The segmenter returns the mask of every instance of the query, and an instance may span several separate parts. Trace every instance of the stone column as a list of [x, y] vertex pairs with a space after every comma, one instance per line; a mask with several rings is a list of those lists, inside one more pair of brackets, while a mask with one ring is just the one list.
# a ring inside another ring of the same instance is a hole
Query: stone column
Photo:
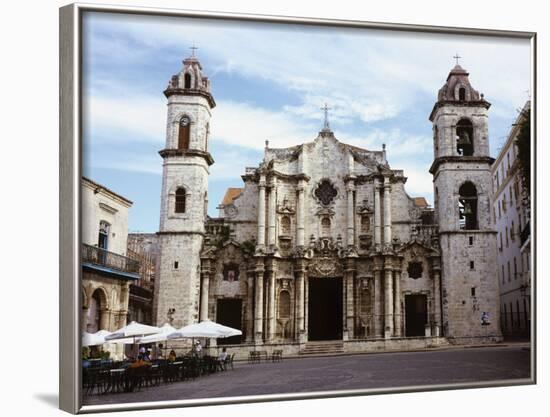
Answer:
[[263, 270], [256, 270], [255, 297], [255, 318], [254, 316], [255, 324], [255, 329], [254, 340], [256, 344], [261, 344], [263, 341], [263, 296], [264, 274]]
[[202, 275], [201, 288], [200, 314], [200, 321], [208, 320], [208, 311], [209, 289], [209, 271], [203, 271], [201, 275]]
[[344, 313], [346, 318], [345, 325], [347, 331], [347, 335], [348, 339], [354, 339], [354, 322], [355, 318], [354, 311], [354, 286], [355, 266], [354, 259], [346, 259], [345, 281], [346, 289], [345, 294], [346, 292], [345, 307], [345, 311]]
[[382, 292], [382, 269], [374, 269], [374, 332], [376, 337], [384, 337], [384, 332], [382, 306], [383, 301]]
[[297, 190], [298, 193], [297, 198], [297, 238], [296, 245], [303, 247], [305, 246], [305, 237], [304, 214], [305, 209], [304, 204], [304, 190], [305, 188], [303, 180], [300, 180]]
[[265, 190], [266, 184], [265, 175], [261, 175], [258, 187], [259, 191], [258, 196], [258, 213], [257, 236], [257, 243], [260, 248], [265, 246], [265, 199]]
[[435, 268], [433, 271], [433, 294], [434, 321], [435, 326], [433, 336], [440, 336], [441, 332], [441, 303], [440, 294], [441, 296], [440, 287], [441, 283], [440, 270]]
[[101, 308], [100, 311], [99, 329], [102, 330], [107, 330], [112, 331], [117, 329], [115, 329], [111, 328], [110, 324], [111, 318], [111, 311], [107, 308]]
[[387, 268], [385, 271], [385, 292], [384, 315], [385, 318], [384, 323], [384, 338], [390, 338], [394, 334], [393, 323], [394, 318], [393, 315], [393, 275], [392, 270]]
[[354, 196], [353, 194], [355, 189], [355, 185], [352, 179], [347, 184], [346, 190], [347, 190], [347, 246], [353, 246], [354, 244], [355, 229], [354, 224]]
[[402, 315], [401, 292], [400, 284], [401, 278], [401, 271], [394, 271], [394, 321], [395, 325], [394, 330], [395, 336], [400, 337], [402, 336]]
[[246, 329], [246, 342], [252, 342], [254, 338], [254, 313], [253, 309], [254, 303], [254, 271], [248, 271], [247, 278], [248, 287], [247, 298], [246, 318], [247, 322]]
[[392, 240], [391, 221], [391, 186], [389, 177], [385, 177], [384, 180], [384, 241], [384, 245], [387, 246], [391, 245]]
[[271, 178], [270, 184], [270, 188], [268, 200], [268, 244], [270, 248], [274, 248], [276, 244], [276, 178]]
[[374, 221], [375, 224], [374, 229], [374, 233], [375, 249], [379, 250], [381, 246], [381, 211], [380, 196], [380, 192], [381, 188], [379, 179], [375, 179], [374, 204], [375, 204]]
[[269, 293], [268, 294], [269, 298], [268, 303], [268, 335], [267, 340], [272, 341], [275, 339], [276, 331], [276, 318], [275, 314], [276, 310], [275, 308], [276, 280], [276, 274], [271, 265], [271, 267], [268, 272]]
[[304, 334], [305, 329], [304, 326], [304, 277], [305, 271], [303, 268], [302, 261], [298, 261], [299, 263], [295, 273], [296, 273], [296, 282], [295, 286], [296, 296], [296, 339], [300, 342], [301, 335]]

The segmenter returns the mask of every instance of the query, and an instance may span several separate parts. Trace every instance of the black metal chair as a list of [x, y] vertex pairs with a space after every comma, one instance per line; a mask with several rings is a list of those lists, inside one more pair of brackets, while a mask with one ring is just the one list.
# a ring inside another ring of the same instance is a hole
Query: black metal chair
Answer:
[[232, 354], [227, 356], [224, 362], [224, 370], [227, 370], [230, 365], [232, 370], [233, 369], [234, 369], [233, 361], [234, 359], [235, 353]]
[[277, 350], [274, 350], [272, 353], [272, 362], [276, 362], [284, 360], [283, 359], [283, 350], [281, 349]]

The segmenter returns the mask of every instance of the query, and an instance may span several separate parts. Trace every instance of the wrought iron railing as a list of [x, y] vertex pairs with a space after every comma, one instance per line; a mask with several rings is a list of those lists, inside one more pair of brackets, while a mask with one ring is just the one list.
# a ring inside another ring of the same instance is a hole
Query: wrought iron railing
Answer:
[[122, 255], [117, 254], [98, 247], [84, 244], [82, 246], [82, 262], [100, 266], [119, 271], [138, 274], [139, 272], [139, 262]]

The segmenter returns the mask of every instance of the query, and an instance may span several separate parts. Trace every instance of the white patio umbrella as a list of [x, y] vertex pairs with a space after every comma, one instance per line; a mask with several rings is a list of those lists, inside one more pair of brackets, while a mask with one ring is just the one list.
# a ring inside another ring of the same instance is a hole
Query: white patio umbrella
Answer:
[[197, 323], [196, 323], [185, 326], [173, 333], [168, 335], [168, 340], [183, 338], [224, 338], [234, 336], [242, 335], [242, 331], [207, 320]]
[[[132, 321], [131, 323], [113, 332], [109, 335], [105, 337], [105, 342], [121, 343], [125, 343], [120, 339], [126, 339], [130, 338], [133, 339], [133, 343], [135, 343], [136, 339], [149, 335], [156, 334], [160, 332], [160, 328], [139, 323]], [[127, 343], [132, 343], [131, 341]]]
[[94, 333], [92, 333], [84, 332], [82, 338], [82, 346], [84, 347], [100, 345], [106, 343], [104, 338], [112, 333], [106, 330], [99, 330], [98, 332]]
[[176, 332], [176, 328], [167, 323], [160, 327], [160, 332], [158, 333], [143, 337], [138, 340], [140, 344], [150, 343], [154, 343], [164, 341], [168, 339], [168, 335], [172, 333]]

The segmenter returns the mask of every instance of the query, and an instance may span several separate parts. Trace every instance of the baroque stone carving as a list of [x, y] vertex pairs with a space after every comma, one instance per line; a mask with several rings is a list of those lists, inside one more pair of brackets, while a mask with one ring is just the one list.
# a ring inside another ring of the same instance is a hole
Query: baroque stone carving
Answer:
[[314, 195], [325, 207], [331, 204], [338, 193], [337, 189], [336, 189], [329, 179], [324, 179], [319, 182], [317, 187], [314, 191]]
[[316, 277], [330, 277], [341, 276], [343, 273], [343, 269], [339, 261], [331, 257], [325, 257], [321, 258], [317, 258], [310, 263], [309, 270], [309, 275]]

